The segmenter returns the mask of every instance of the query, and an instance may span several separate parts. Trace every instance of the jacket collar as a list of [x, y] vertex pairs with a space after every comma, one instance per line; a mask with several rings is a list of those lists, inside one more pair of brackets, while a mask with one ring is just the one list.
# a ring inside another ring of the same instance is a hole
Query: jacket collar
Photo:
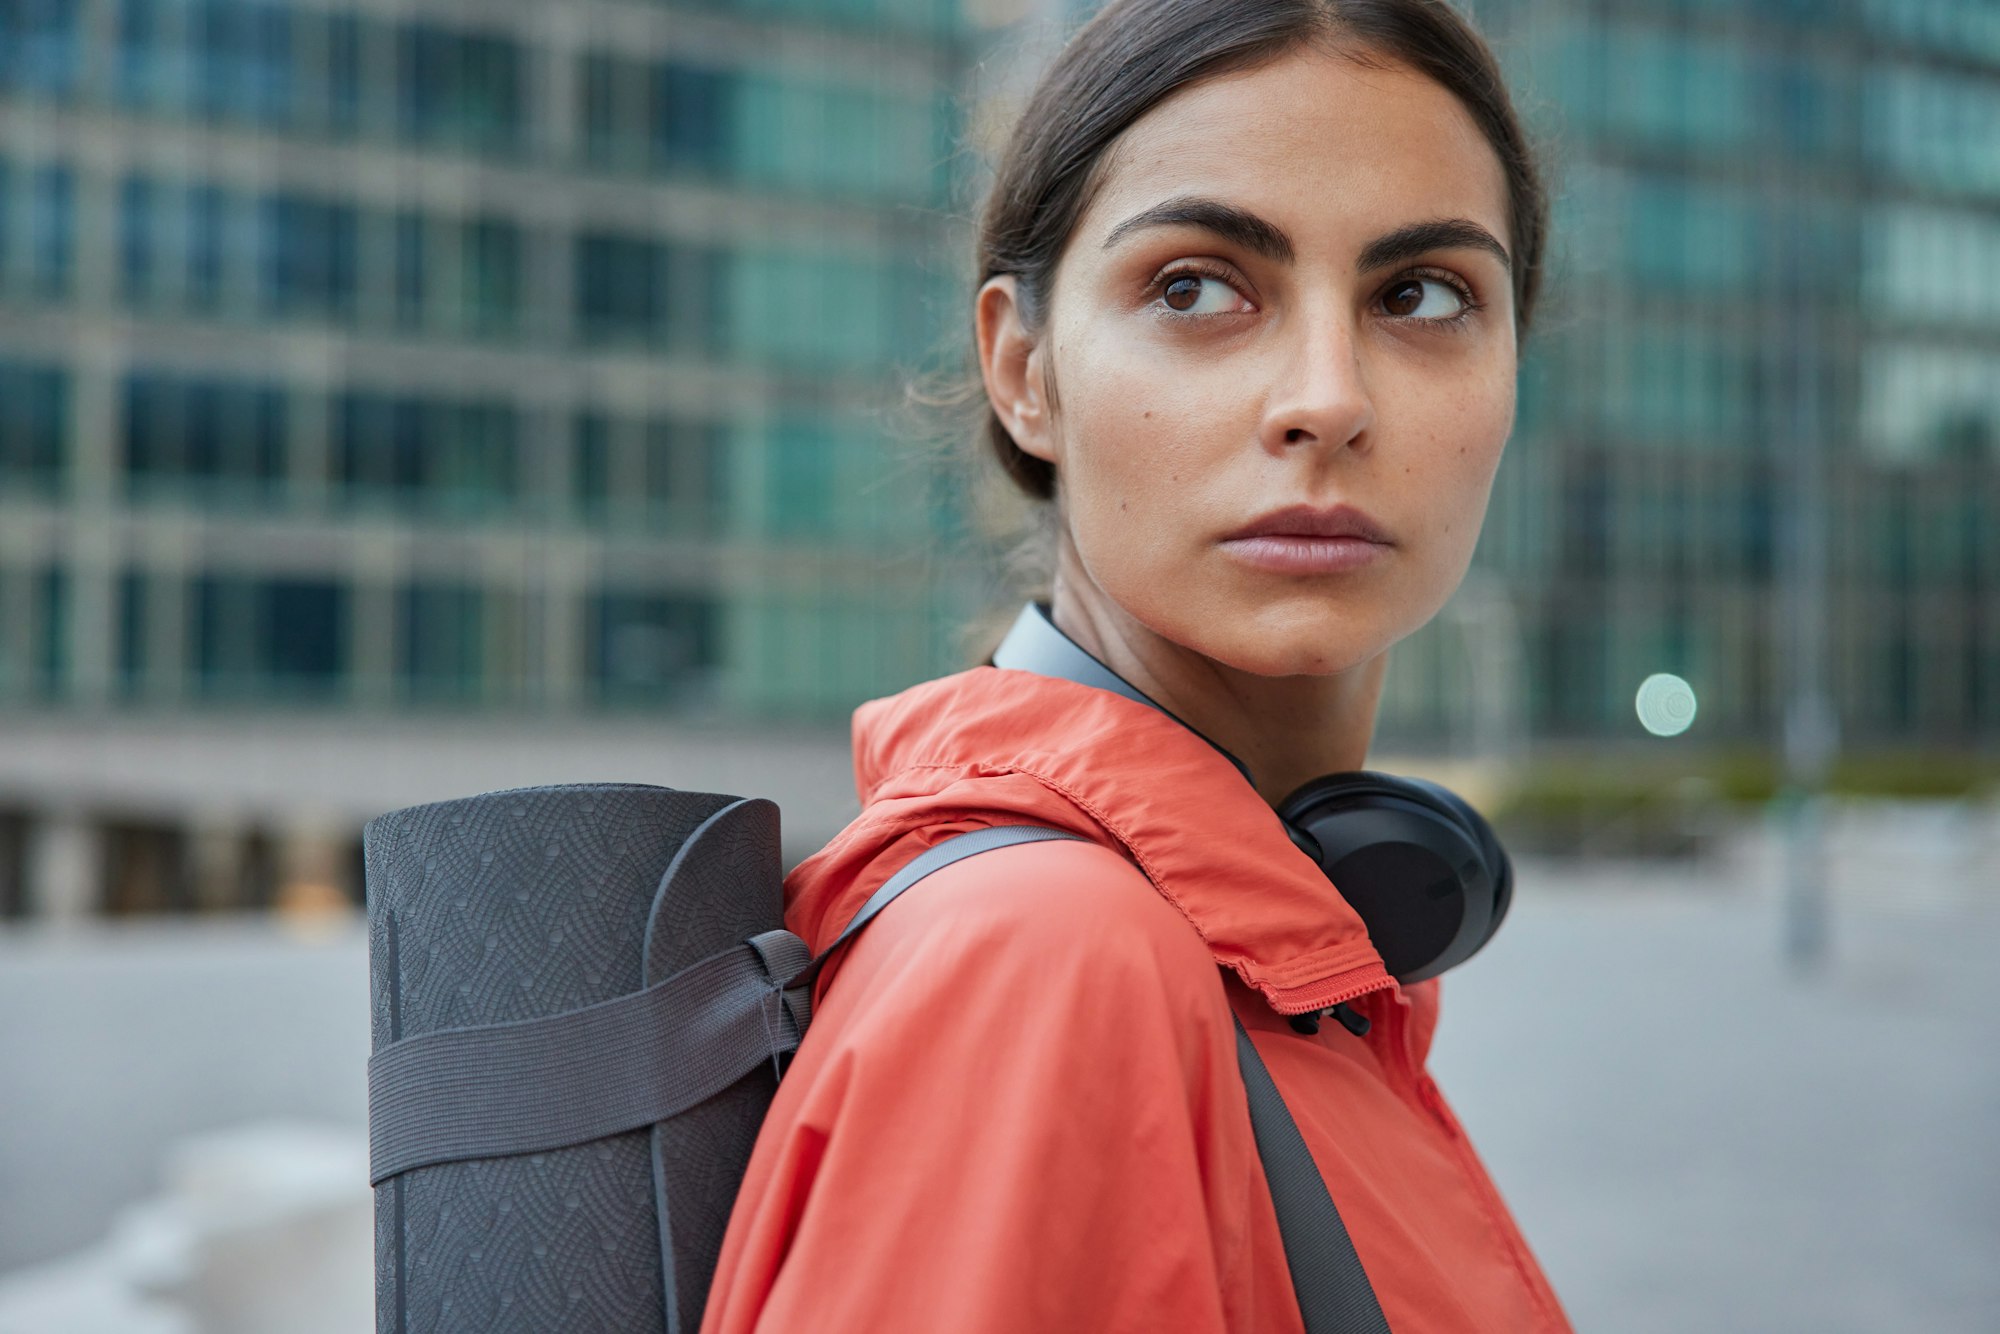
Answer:
[[869, 894], [920, 851], [958, 832], [987, 825], [1037, 823], [1072, 830], [1120, 851], [1186, 916], [1216, 957], [1284, 1014], [1320, 1009], [1375, 990], [1396, 990], [1357, 915], [1287, 834], [1277, 816], [1226, 754], [1160, 710], [1112, 691], [1026, 671], [978, 666], [860, 706], [852, 720], [860, 817], [786, 877], [787, 920], [816, 952], [830, 942]]

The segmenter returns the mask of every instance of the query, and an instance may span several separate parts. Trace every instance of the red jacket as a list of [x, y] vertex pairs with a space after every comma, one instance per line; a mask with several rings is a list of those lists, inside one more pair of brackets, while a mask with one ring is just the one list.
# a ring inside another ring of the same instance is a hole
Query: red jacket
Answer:
[[[1241, 1018], [1304, 1135], [1395, 1334], [1569, 1330], [1560, 1305], [1425, 1066], [1438, 1006], [1437, 981], [1401, 988], [1386, 974], [1357, 917], [1225, 756], [1167, 715], [1104, 690], [1023, 672], [980, 666], [860, 707], [853, 728], [862, 815], [786, 879], [787, 925], [819, 951], [877, 887], [925, 848], [971, 827], [1032, 822], [1077, 831], [1095, 842], [1037, 842], [973, 856], [934, 873], [881, 914], [819, 977], [813, 1022], [764, 1122], [720, 1255], [702, 1333], [912, 1334], [1297, 1333], [1302, 1327], [1238, 1072], [1230, 1010]], [[1303, 1036], [1283, 1017], [1345, 1000], [1372, 1022], [1364, 1038], [1331, 1021]]]

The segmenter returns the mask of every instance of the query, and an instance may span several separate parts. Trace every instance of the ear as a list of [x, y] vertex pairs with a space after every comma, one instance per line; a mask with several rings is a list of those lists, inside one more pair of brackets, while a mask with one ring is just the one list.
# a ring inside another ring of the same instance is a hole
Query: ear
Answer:
[[1043, 347], [1028, 333], [1022, 318], [1015, 276], [999, 275], [988, 280], [977, 293], [975, 316], [977, 351], [985, 391], [997, 417], [1024, 453], [1051, 463], [1058, 462], [1050, 411], [1044, 389]]

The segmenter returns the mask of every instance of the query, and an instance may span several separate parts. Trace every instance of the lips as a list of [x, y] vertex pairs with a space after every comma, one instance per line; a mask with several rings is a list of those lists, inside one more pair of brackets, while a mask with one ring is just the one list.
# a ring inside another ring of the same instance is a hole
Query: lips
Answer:
[[1381, 545], [1393, 545], [1392, 540], [1387, 531], [1367, 513], [1349, 505], [1341, 504], [1323, 508], [1295, 505], [1267, 513], [1222, 540], [1229, 541], [1259, 537], [1350, 538]]

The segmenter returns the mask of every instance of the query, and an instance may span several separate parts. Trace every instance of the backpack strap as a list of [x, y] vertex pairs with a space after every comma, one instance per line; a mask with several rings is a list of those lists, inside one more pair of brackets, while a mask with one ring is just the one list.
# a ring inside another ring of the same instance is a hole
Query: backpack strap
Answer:
[[1234, 1017], [1239, 1065], [1248, 1095], [1253, 1133], [1280, 1225], [1289, 1269], [1307, 1334], [1390, 1334], [1388, 1325], [1343, 1222], [1295, 1122], [1240, 1020]]
[[836, 939], [808, 963], [803, 970], [786, 983], [787, 988], [809, 988], [825, 961], [858, 933], [903, 892], [932, 873], [969, 856], [1014, 844], [1054, 840], [1095, 841], [1077, 833], [1038, 826], [1012, 825], [980, 828], [947, 838], [911, 860], [871, 895]]
[[[1331, 1196], [1285, 1103], [1242, 1023], [1234, 1016], [1239, 1067], [1246, 1089], [1255, 1142], [1273, 1202], [1306, 1334], [1390, 1334], [1389, 1327]], [[903, 892], [933, 872], [966, 857], [1013, 844], [1054, 839], [1093, 841], [1080, 834], [1036, 826], [994, 826], [947, 838], [912, 860], [870, 897], [838, 937], [789, 986], [810, 982], [823, 962]]]

